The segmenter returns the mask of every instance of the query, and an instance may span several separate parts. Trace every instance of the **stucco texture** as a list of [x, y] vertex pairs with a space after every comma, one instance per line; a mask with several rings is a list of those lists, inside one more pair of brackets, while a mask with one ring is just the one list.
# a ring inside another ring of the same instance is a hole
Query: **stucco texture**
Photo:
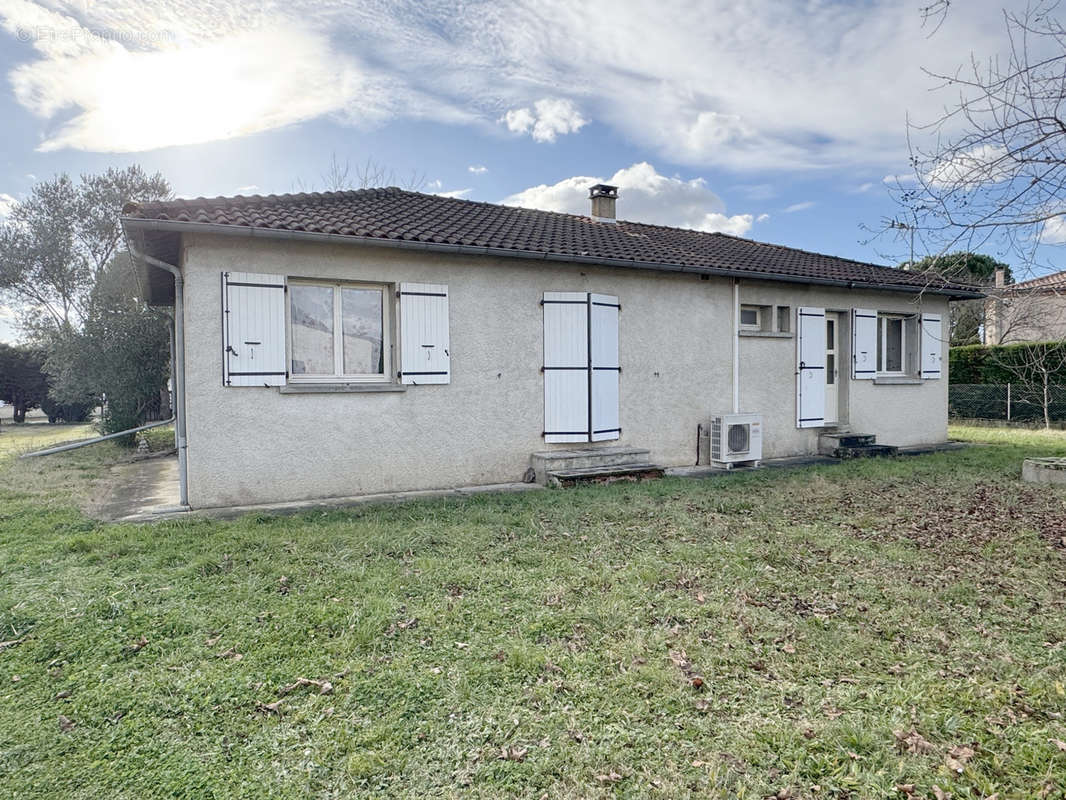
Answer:
[[[649, 448], [656, 463], [671, 467], [696, 463], [697, 426], [713, 413], [731, 409], [731, 280], [699, 276], [351, 246], [197, 234], [184, 239], [189, 500], [193, 507], [249, 504], [516, 481], [522, 479], [532, 452], [552, 448], [543, 441], [542, 314], [540, 303], [544, 291], [592, 291], [620, 297], [621, 440], [601, 443]], [[220, 273], [224, 270], [396, 284], [402, 281], [447, 284], [449, 292], [451, 384], [404, 387], [407, 391], [333, 394], [282, 394], [277, 387], [223, 387]], [[818, 431], [794, 429], [795, 339], [741, 340], [741, 407], [765, 414], [766, 457], [815, 452]], [[851, 389], [849, 400], [850, 425], [893, 445], [935, 442], [946, 439], [947, 378], [914, 386], [863, 386]], [[910, 296], [753, 283], [742, 284], [742, 301], [848, 308], [853, 306], [908, 312], [917, 310]], [[925, 310], [946, 313], [946, 302], [927, 298]]]

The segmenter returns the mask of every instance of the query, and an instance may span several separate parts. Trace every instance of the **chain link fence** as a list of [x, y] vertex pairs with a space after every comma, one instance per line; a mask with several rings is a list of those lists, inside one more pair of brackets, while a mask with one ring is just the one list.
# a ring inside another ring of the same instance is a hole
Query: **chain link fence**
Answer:
[[[1014, 384], [950, 384], [949, 389], [949, 417], [959, 419], [983, 419], [1027, 423], [1044, 421], [1043, 394], [1041, 390]], [[1049, 416], [1052, 422], [1066, 421], [1066, 386], [1057, 385], [1050, 388]]]

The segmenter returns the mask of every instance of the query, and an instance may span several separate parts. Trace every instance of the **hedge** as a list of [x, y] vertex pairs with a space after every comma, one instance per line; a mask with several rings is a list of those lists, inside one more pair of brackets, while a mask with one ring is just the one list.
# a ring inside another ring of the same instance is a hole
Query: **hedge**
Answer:
[[[1019, 376], [1004, 365], [1024, 363], [1029, 351], [1035, 348], [1051, 348], [1052, 360], [1066, 364], [1066, 341], [1050, 342], [1021, 343], [996, 346], [974, 345], [951, 348], [949, 352], [949, 377], [952, 384], [996, 384], [1019, 383]], [[1066, 365], [1053, 374], [1051, 384], [1066, 384]]]

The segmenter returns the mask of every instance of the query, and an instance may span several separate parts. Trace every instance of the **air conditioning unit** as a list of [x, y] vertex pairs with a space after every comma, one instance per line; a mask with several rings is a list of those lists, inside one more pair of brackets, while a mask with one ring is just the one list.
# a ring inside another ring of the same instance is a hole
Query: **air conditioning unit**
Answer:
[[758, 466], [762, 458], [762, 415], [747, 413], [718, 414], [712, 418], [708, 427], [701, 426], [701, 451], [707, 452], [707, 460], [701, 462], [730, 469], [736, 465]]

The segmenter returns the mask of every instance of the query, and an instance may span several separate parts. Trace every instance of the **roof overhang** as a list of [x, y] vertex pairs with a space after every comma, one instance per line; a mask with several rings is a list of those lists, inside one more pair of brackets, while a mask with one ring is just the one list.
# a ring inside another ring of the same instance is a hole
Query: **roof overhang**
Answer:
[[[562, 263], [572, 263], [676, 273], [686, 273], [753, 280], [918, 294], [933, 294], [955, 300], [979, 299], [985, 297], [984, 293], [956, 287], [939, 287], [931, 285], [886, 284], [708, 267], [699, 267], [624, 259], [617, 259], [512, 249], [382, 238], [213, 223], [191, 222], [124, 216], [120, 218], [124, 233], [138, 242], [140, 251], [176, 265], [180, 254], [180, 235], [185, 234], [211, 234], [258, 239], [299, 241], [377, 247], [467, 255], [490, 256]], [[173, 286], [169, 275], [158, 269], [144, 266], [150, 275], [157, 272], [156, 280], [170, 282], [170, 298], [173, 303]]]

